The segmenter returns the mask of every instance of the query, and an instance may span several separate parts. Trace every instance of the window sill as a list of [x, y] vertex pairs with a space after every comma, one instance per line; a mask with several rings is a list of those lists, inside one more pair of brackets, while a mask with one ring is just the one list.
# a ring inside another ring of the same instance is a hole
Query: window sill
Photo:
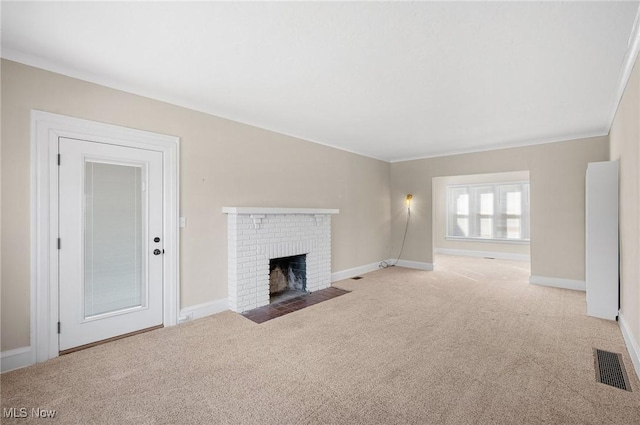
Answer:
[[526, 245], [530, 245], [530, 239], [525, 240], [519, 239], [508, 239], [486, 238], [480, 238], [458, 237], [446, 236], [445, 240], [451, 241], [470, 242], [493, 243], [505, 244]]

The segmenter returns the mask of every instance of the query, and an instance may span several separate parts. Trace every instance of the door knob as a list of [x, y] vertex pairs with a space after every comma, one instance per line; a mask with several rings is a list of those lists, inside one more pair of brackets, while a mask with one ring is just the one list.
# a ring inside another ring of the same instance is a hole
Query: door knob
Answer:
[[159, 249], [155, 249], [153, 252], [154, 256], [155, 254], [156, 256], [161, 254], [163, 252]]

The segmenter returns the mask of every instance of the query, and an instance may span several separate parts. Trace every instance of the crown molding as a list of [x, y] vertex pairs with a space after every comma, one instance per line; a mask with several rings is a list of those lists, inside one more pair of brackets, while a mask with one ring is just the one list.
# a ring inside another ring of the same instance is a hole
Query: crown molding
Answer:
[[388, 159], [374, 156], [357, 151], [347, 149], [330, 144], [314, 140], [265, 126], [260, 125], [222, 114], [203, 104], [184, 98], [168, 95], [159, 90], [145, 89], [127, 83], [89, 72], [81, 71], [69, 66], [65, 66], [43, 58], [31, 55], [12, 49], [3, 48], [0, 52], [1, 58], [62, 75], [124, 92], [158, 101], [202, 113], [256, 128], [295, 138], [299, 140], [316, 144], [361, 156], [389, 163]]
[[610, 110], [607, 129], [607, 134], [609, 134], [626, 87], [634, 67], [637, 56], [640, 49], [640, 6], [636, 13], [636, 15], [628, 43], [627, 51], [623, 60], [623, 65], [620, 72], [617, 90], [610, 106]]
[[385, 158], [374, 156], [361, 152], [347, 149], [331, 144], [314, 140], [267, 127], [260, 126], [220, 114], [204, 105], [181, 98], [170, 96], [155, 90], [143, 89], [123, 82], [64, 66], [42, 58], [26, 54], [22, 52], [5, 48], [0, 51], [0, 57], [19, 63], [124, 92], [148, 98], [172, 105], [203, 113], [253, 127], [273, 132], [290, 137], [360, 156], [388, 163], [396, 163], [408, 161], [482, 152], [531, 146], [542, 144], [562, 142], [571, 140], [607, 136], [610, 130], [619, 103], [633, 67], [640, 45], [640, 8], [635, 19], [629, 46], [620, 79], [618, 91], [613, 103], [609, 124], [606, 128], [598, 131], [583, 132], [538, 139], [534, 139], [517, 142], [495, 144], [476, 148], [443, 151], [427, 153], [415, 156], [392, 158]]
[[442, 151], [422, 156], [411, 157], [389, 160], [390, 164], [410, 161], [434, 158], [467, 154], [480, 153], [505, 149], [522, 148], [535, 146], [545, 144], [559, 143], [576, 140], [607, 136], [609, 131], [601, 131], [595, 131], [580, 133], [573, 133], [561, 136], [551, 137], [538, 139], [534, 139], [518, 142], [498, 144], [490, 145], [475, 149], [466, 149]]

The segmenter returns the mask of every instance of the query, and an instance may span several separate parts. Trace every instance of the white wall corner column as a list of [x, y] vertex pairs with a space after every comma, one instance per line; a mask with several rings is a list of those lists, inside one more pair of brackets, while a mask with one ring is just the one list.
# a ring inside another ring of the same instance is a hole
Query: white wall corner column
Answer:
[[619, 296], [619, 234], [618, 221], [619, 199], [618, 189], [619, 181], [619, 161], [605, 161], [588, 164], [586, 176], [586, 255], [585, 262], [587, 315], [612, 320], [618, 316]]
[[241, 312], [269, 304], [269, 265], [271, 259], [306, 254], [306, 289], [311, 292], [329, 287], [331, 283], [331, 215], [340, 212], [336, 209], [278, 208], [225, 207], [221, 210], [228, 215], [228, 297], [229, 307], [232, 311]]

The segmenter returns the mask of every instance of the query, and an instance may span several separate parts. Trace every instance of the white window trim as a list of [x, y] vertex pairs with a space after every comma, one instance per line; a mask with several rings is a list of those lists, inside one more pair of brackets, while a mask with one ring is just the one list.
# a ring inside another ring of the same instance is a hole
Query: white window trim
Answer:
[[58, 266], [57, 257], [58, 213], [57, 196], [58, 190], [57, 145], [59, 137], [76, 138], [129, 147], [135, 147], [163, 152], [163, 225], [165, 254], [163, 269], [163, 322], [166, 327], [177, 324], [180, 304], [179, 291], [179, 137], [159, 134], [65, 116], [36, 110], [31, 110], [31, 264], [30, 339], [32, 364], [45, 361], [58, 356]]
[[[468, 188], [505, 185], [518, 185], [529, 184], [529, 197], [530, 195], [530, 181], [526, 180], [518, 180], [516, 181], [508, 181], [490, 182], [467, 184], [454, 184], [445, 186], [445, 240], [465, 242], [498, 243], [503, 244], [526, 245], [530, 245], [530, 238], [525, 239], [492, 238], [480, 237], [458, 236], [452, 236], [448, 235], [450, 219], [449, 208], [450, 203], [449, 194], [449, 189], [454, 188]], [[528, 233], [530, 234], [530, 204], [528, 214], [522, 213], [523, 218], [527, 216]], [[498, 210], [498, 199], [494, 199], [494, 212]], [[468, 215], [471, 217], [471, 210]], [[470, 225], [472, 220], [469, 219]]]

